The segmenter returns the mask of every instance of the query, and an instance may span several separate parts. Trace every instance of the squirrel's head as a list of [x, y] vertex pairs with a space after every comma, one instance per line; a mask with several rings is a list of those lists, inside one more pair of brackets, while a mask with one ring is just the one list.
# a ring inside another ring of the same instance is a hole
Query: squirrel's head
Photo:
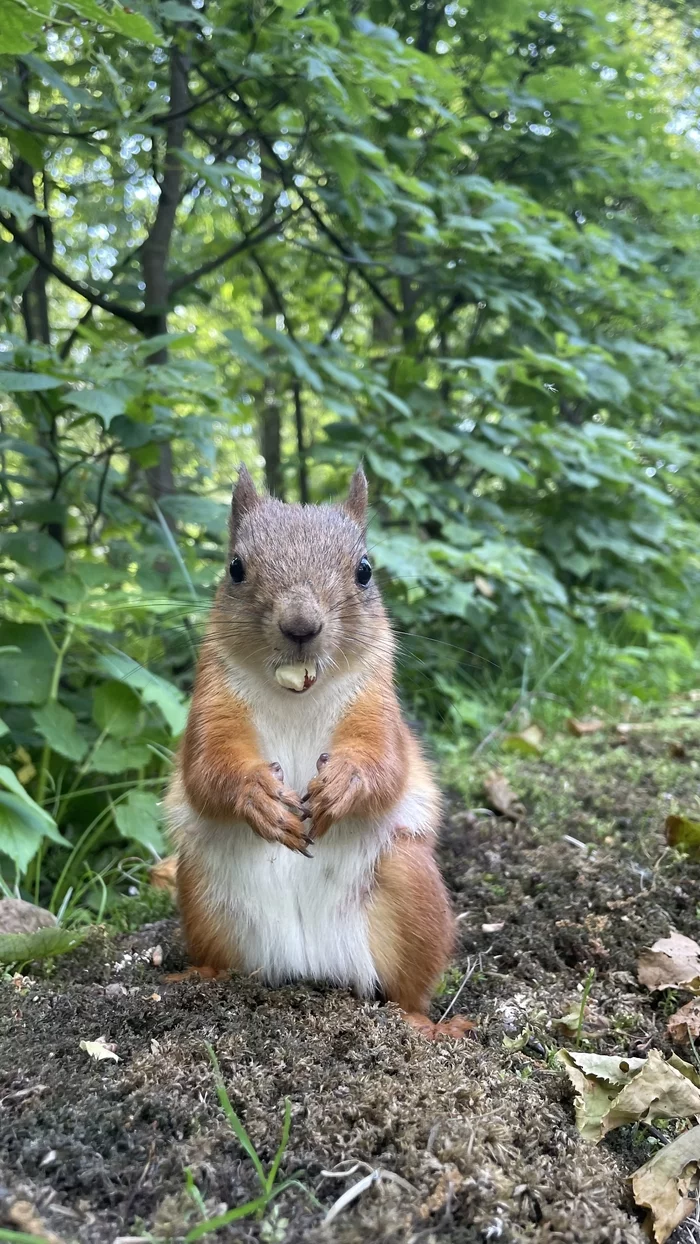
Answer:
[[367, 481], [360, 467], [354, 473], [346, 500], [338, 506], [287, 504], [259, 494], [248, 471], [242, 467], [233, 493], [230, 527], [229, 569], [221, 588], [214, 633], [219, 645], [226, 648], [238, 662], [257, 669], [291, 690], [306, 690], [312, 683], [365, 665], [372, 656], [387, 653], [390, 640], [383, 608], [366, 549]]

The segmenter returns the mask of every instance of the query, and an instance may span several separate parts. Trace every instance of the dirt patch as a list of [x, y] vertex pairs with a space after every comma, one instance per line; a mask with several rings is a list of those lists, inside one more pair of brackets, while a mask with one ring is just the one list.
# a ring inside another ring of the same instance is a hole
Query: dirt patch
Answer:
[[[65, 1240], [110, 1242], [120, 1235], [182, 1238], [202, 1217], [185, 1188], [185, 1167], [190, 1167], [210, 1215], [256, 1195], [255, 1175], [219, 1108], [205, 1041], [215, 1046], [232, 1100], [265, 1163], [271, 1160], [279, 1141], [285, 1096], [292, 1101], [291, 1138], [281, 1167], [318, 1198], [320, 1210], [300, 1188], [289, 1189], [265, 1221], [244, 1220], [221, 1231], [219, 1239], [352, 1244], [370, 1241], [554, 1241], [587, 1244], [644, 1240], [624, 1177], [652, 1153], [646, 1128], [624, 1128], [595, 1149], [582, 1143], [574, 1128], [570, 1089], [550, 1056], [565, 1041], [553, 1022], [576, 1004], [586, 974], [595, 967], [591, 1008], [598, 1024], [589, 1048], [631, 1055], [665, 1043], [666, 1014], [684, 997], [653, 999], [635, 983], [637, 951], [672, 928], [696, 935], [699, 870], [665, 849], [660, 827], [667, 812], [689, 803], [697, 782], [697, 759], [669, 760], [666, 743], [646, 741], [615, 750], [603, 742], [581, 742], [539, 762], [510, 766], [509, 775], [529, 813], [520, 825], [470, 812], [463, 797], [450, 798], [443, 841], [443, 867], [461, 917], [462, 949], [434, 1012], [444, 1010], [468, 970], [471, 974], [454, 1009], [480, 1021], [476, 1039], [454, 1044], [426, 1045], [386, 1006], [360, 1003], [345, 993], [300, 985], [271, 991], [252, 978], [228, 983], [162, 983], [163, 972], [183, 962], [175, 921], [165, 921], [113, 940], [97, 933], [48, 977], [0, 987], [0, 1223], [17, 1197], [32, 1202], [48, 1227]], [[324, 1211], [366, 1168], [340, 1179], [323, 1175], [343, 1161], [393, 1171], [414, 1189], [386, 1181], [366, 1192], [327, 1229], [320, 1226]], [[113, 1044], [121, 1061], [94, 1063], [78, 1043], [100, 1037]], [[154, 965], [151, 950], [162, 946], [164, 965]]]

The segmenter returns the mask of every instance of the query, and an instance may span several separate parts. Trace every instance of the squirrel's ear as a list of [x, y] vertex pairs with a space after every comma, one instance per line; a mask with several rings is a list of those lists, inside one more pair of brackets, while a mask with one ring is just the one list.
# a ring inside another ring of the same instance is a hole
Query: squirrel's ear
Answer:
[[366, 523], [368, 498], [368, 489], [367, 480], [362, 467], [358, 465], [351, 479], [347, 498], [343, 504], [344, 509], [363, 529]]
[[243, 518], [260, 503], [261, 498], [256, 489], [252, 478], [245, 466], [240, 465], [238, 477], [233, 490], [230, 523], [230, 532], [233, 540], [236, 536]]

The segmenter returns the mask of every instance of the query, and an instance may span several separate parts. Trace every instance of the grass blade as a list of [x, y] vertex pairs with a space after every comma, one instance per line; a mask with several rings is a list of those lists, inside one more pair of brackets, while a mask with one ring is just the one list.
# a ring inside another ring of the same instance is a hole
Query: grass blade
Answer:
[[260, 1183], [264, 1193], [268, 1193], [267, 1179], [260, 1159], [242, 1123], [231, 1104], [221, 1073], [217, 1057], [213, 1048], [210, 1043], [205, 1043], [214, 1072], [216, 1086], [220, 1104], [233, 1131], [245, 1152], [253, 1163]]
[[199, 1224], [185, 1236], [185, 1244], [189, 1244], [239, 1219], [251, 1216], [264, 1209], [268, 1202], [268, 1196], [263, 1196], [238, 1207], [236, 1207]]
[[291, 1102], [289, 1098], [285, 1098], [285, 1111], [282, 1132], [281, 1141], [274, 1158], [267, 1177], [266, 1186], [268, 1193], [272, 1191], [276, 1180], [282, 1158], [286, 1149], [289, 1138], [291, 1123]]

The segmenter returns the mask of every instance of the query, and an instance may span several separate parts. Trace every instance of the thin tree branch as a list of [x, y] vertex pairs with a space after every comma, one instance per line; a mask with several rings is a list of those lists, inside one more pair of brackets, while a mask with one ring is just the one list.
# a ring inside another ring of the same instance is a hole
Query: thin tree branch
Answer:
[[171, 281], [170, 286], [170, 295], [175, 294], [185, 287], [195, 283], [234, 257], [256, 246], [273, 234], [281, 230], [296, 213], [291, 211], [278, 221], [273, 221], [265, 228], [259, 228], [250, 232], [218, 255], [207, 261], [198, 268]]
[[[253, 112], [238, 89], [236, 100], [229, 98], [236, 108], [243, 112], [257, 138], [264, 147], [275, 164], [284, 187], [299, 196], [306, 209], [315, 221], [318, 227], [347, 261], [356, 259], [328, 222], [326, 222], [318, 210], [295, 182], [296, 170], [287, 166], [279, 157], [267, 135], [258, 126]], [[374, 295], [395, 318], [400, 318], [400, 311], [391, 301], [360, 264], [358, 269], [365, 283]]]
[[65, 286], [92, 304], [124, 320], [143, 332], [148, 322], [148, 317], [142, 312], [134, 310], [114, 300], [108, 299], [84, 282], [73, 278], [38, 248], [29, 236], [23, 234], [12, 218], [0, 211], [0, 223], [21, 247], [36, 260], [43, 269], [58, 280]]

